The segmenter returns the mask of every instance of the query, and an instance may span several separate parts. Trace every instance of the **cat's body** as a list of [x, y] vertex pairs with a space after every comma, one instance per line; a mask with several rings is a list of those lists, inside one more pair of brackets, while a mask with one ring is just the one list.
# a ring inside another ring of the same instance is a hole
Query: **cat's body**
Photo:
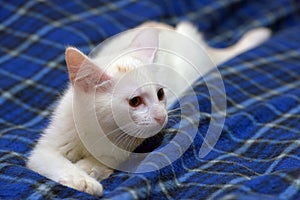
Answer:
[[[107, 137], [119, 146], [129, 151], [133, 151], [143, 140], [145, 134], [153, 135], [162, 129], [167, 121], [166, 100], [164, 91], [159, 84], [144, 85], [145, 82], [158, 82], [154, 77], [144, 70], [134, 71], [141, 65], [154, 63], [154, 58], [158, 47], [162, 46], [162, 38], [158, 37], [156, 31], [145, 32], [141, 31], [127, 42], [131, 48], [153, 47], [122, 58], [112, 63], [111, 68], [105, 70], [98, 66], [107, 61], [99, 58], [119, 51], [113, 48], [106, 47], [106, 51], [101, 52], [92, 59], [87, 57], [75, 48], [67, 48], [66, 57], [71, 83], [63, 96], [54, 112], [50, 124], [41, 137], [28, 160], [27, 166], [41, 174], [64, 185], [95, 195], [101, 195], [103, 190], [102, 186], [98, 181], [112, 174], [112, 169], [98, 161], [102, 158], [117, 165], [125, 160], [127, 155], [113, 151], [107, 142], [103, 142], [99, 148], [99, 157], [95, 158], [85, 147], [79, 132], [81, 126], [85, 134], [100, 131], [88, 114], [95, 112], [98, 121], [101, 125], [102, 135]], [[191, 24], [185, 22], [178, 25], [175, 31], [189, 37], [203, 46], [218, 64], [244, 51], [256, 46], [267, 38], [270, 33], [266, 30], [258, 30], [251, 35], [243, 38], [237, 45], [226, 50], [216, 50], [207, 46], [197, 31]], [[170, 61], [169, 57], [159, 58], [155, 59], [165, 59], [175, 67], [178, 74], [184, 74], [193, 81], [200, 75], [191, 73], [183, 69], [181, 62], [175, 59]], [[145, 23], [143, 27], [161, 27], [169, 29], [174, 29], [168, 26], [156, 23]], [[207, 68], [200, 69], [203, 75], [214, 67], [209, 64]], [[187, 86], [175, 85], [177, 92], [184, 90]], [[176, 45], [176, 41], [165, 41], [165, 48], [169, 45]], [[124, 131], [130, 135], [125, 137]], [[202, 59], [198, 57], [200, 64]], [[160, 78], [161, 74], [156, 76]], [[132, 136], [140, 137], [138, 139]]]

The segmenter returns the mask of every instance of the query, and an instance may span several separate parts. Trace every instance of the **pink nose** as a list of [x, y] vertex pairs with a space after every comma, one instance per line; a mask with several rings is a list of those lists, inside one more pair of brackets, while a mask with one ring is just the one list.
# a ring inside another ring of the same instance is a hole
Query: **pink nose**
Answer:
[[161, 125], [163, 125], [166, 119], [166, 115], [163, 115], [161, 116], [153, 118]]

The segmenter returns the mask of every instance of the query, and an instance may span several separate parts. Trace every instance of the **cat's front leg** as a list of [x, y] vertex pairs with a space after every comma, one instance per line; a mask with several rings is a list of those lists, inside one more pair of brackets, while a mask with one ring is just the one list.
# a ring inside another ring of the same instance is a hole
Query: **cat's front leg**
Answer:
[[79, 170], [74, 170], [76, 171], [67, 171], [67, 172], [60, 175], [58, 179], [58, 182], [61, 184], [71, 188], [85, 192], [93, 195], [100, 196], [102, 195], [103, 189], [102, 185], [96, 180], [88, 175], [83, 171]]
[[104, 165], [92, 156], [88, 156], [80, 160], [75, 165], [84, 171], [91, 177], [96, 179], [97, 180], [101, 180], [106, 178], [111, 174], [113, 173], [113, 170], [110, 168]]
[[[51, 179], [64, 185], [93, 195], [100, 196], [102, 195], [103, 189], [102, 185], [95, 179], [91, 177], [83, 170], [77, 166], [65, 157], [58, 151], [54, 148], [48, 146], [50, 145], [42, 144], [38, 143], [36, 147], [32, 152], [28, 160], [27, 165], [29, 168]], [[41, 140], [42, 143], [45, 140]]]

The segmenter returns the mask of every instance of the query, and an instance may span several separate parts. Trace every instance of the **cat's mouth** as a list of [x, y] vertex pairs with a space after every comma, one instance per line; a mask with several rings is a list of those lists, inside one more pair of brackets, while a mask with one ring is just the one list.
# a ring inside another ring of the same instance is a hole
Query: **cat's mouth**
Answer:
[[138, 135], [143, 138], [147, 138], [151, 136], [155, 135], [161, 131], [164, 127], [166, 123], [162, 124], [163, 125], [157, 124], [152, 123], [154, 122], [139, 122], [135, 124], [140, 127], [139, 129], [141, 130], [139, 134]]
[[148, 126], [152, 124], [149, 122], [139, 122], [135, 124], [143, 126]]
[[155, 126], [162, 128], [165, 126], [166, 122], [167, 121], [165, 121], [159, 125], [154, 124], [156, 125], [154, 125], [153, 122], [150, 122], [146, 121], [148, 122], [135, 122], [136, 125], [142, 126], [155, 127], [153, 126], [157, 127]]

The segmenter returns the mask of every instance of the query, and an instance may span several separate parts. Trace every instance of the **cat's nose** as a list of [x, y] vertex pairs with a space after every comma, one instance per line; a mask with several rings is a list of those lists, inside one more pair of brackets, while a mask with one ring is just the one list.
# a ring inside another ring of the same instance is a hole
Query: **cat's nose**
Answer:
[[166, 115], [164, 115], [155, 117], [153, 118], [161, 125], [163, 125], [166, 119]]

